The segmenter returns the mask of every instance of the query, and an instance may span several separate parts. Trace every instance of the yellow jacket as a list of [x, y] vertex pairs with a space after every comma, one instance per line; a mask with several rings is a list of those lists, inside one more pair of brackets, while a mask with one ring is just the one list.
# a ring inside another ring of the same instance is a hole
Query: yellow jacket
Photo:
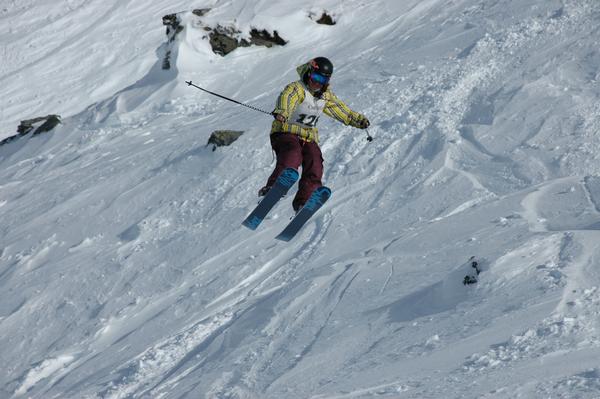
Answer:
[[[282, 114], [288, 121], [294, 111], [304, 100], [306, 95], [312, 95], [305, 87], [302, 80], [289, 83], [280, 94], [277, 100], [273, 114]], [[347, 125], [359, 127], [358, 123], [365, 117], [363, 115], [352, 110], [331, 92], [328, 86], [320, 98], [325, 101], [325, 105], [323, 109], [323, 113]], [[319, 142], [318, 129], [315, 127], [305, 127], [295, 124], [274, 120], [272, 124], [271, 134], [281, 132], [295, 134], [299, 136], [303, 139], [310, 142]], [[308, 68], [308, 63], [298, 67], [297, 71], [301, 78], [303, 77]]]

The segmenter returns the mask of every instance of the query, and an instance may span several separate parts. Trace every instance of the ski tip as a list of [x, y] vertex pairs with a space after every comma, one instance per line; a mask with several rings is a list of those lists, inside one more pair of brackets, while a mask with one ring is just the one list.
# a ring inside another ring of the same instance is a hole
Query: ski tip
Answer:
[[250, 229], [251, 230], [256, 230], [262, 221], [263, 220], [259, 218], [255, 216], [251, 218], [248, 218], [242, 222], [242, 225]]
[[323, 186], [319, 188], [319, 189], [321, 193], [327, 195], [328, 199], [331, 195], [332, 191], [329, 187]]
[[275, 239], [286, 242], [288, 242], [290, 241], [292, 237], [285, 235], [279, 234], [279, 235], [275, 237]]

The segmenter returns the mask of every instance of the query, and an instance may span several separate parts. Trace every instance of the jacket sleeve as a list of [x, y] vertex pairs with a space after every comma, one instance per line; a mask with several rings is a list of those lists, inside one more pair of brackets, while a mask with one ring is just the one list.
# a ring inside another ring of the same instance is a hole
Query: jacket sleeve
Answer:
[[352, 110], [342, 101], [334, 95], [331, 91], [327, 91], [324, 97], [326, 104], [323, 112], [327, 115], [347, 125], [355, 127], [359, 127], [359, 122], [366, 117], [361, 114]]
[[280, 94], [276, 102], [275, 108], [273, 112], [275, 114], [281, 114], [287, 119], [291, 116], [297, 106], [304, 100], [303, 96], [304, 92], [303, 90], [299, 90], [298, 84], [295, 82], [287, 85], [284, 89]]

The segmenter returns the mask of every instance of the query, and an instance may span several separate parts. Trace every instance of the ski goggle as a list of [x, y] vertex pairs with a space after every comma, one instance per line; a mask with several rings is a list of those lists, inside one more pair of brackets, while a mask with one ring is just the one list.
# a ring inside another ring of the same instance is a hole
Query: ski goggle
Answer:
[[316, 72], [311, 72], [309, 76], [310, 80], [311, 80], [316, 83], [323, 85], [327, 84], [329, 81], [329, 77], [327, 77]]

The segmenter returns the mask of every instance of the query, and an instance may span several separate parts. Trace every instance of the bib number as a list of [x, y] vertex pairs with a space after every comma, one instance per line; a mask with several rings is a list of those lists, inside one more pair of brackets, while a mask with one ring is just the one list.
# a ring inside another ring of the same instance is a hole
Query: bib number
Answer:
[[314, 127], [320, 118], [316, 115], [314, 115], [300, 114], [298, 119], [296, 122], [310, 127]]

